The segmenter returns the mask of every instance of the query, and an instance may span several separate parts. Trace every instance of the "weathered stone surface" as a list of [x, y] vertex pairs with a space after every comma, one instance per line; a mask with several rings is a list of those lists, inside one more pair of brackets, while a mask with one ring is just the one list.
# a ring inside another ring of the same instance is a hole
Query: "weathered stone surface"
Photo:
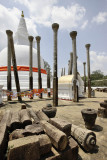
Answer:
[[81, 109], [82, 116], [84, 120], [85, 124], [85, 127], [88, 129], [92, 129], [94, 127], [96, 118], [97, 118], [97, 111], [93, 109], [83, 109], [82, 111]]
[[50, 123], [62, 131], [68, 136], [72, 135], [71, 134], [71, 123], [68, 122], [62, 119], [58, 118], [51, 118], [49, 121]]
[[89, 151], [94, 149], [96, 145], [96, 137], [95, 133], [89, 130], [81, 128], [77, 126], [72, 124], [71, 130], [71, 134], [83, 148], [87, 151]]
[[43, 126], [45, 131], [49, 137], [53, 145], [59, 150], [64, 150], [66, 147], [68, 143], [67, 137], [66, 134], [61, 131], [54, 126], [49, 123], [45, 121], [41, 121], [41, 123]]
[[28, 112], [31, 118], [33, 118], [34, 122], [35, 123], [39, 123], [39, 119], [33, 109], [27, 109]]
[[100, 106], [107, 109], [107, 102], [102, 102], [101, 101]]
[[55, 116], [57, 111], [56, 107], [52, 107], [52, 104], [51, 107], [49, 107], [47, 106], [42, 108], [42, 111], [50, 118], [56, 117]]
[[107, 109], [100, 107], [102, 108], [98, 108], [98, 117], [107, 118]]
[[39, 120], [44, 120], [49, 121], [49, 119], [45, 113], [39, 110], [39, 111], [36, 112], [37, 117], [38, 115]]
[[9, 139], [10, 141], [16, 139], [18, 139], [24, 137], [24, 134], [23, 134], [25, 130], [23, 129], [18, 129], [14, 130], [9, 136]]
[[11, 112], [8, 110], [7, 110], [4, 115], [0, 123], [0, 159], [3, 160], [4, 160], [4, 158], [7, 146], [8, 136], [8, 129], [10, 128], [8, 128], [10, 120], [11, 120]]
[[40, 148], [39, 140], [37, 136], [27, 136], [29, 137], [25, 137], [18, 139], [10, 141], [9, 140], [8, 147], [8, 156], [7, 160], [38, 160], [40, 159], [39, 146]]
[[19, 112], [21, 123], [22, 121], [23, 128], [25, 128], [25, 126], [32, 124], [32, 122], [29, 115], [27, 111], [27, 109], [22, 109], [24, 110], [20, 110]]
[[44, 130], [41, 124], [31, 124], [33, 125], [29, 125], [25, 127], [26, 132], [28, 132], [28, 133], [33, 135], [34, 134], [38, 134], [36, 135], [44, 133]]
[[26, 105], [24, 104], [22, 104], [21, 107], [21, 109], [26, 109]]
[[18, 112], [14, 112], [13, 111], [11, 120], [10, 125], [10, 130], [12, 131], [16, 129], [20, 129], [22, 127], [22, 123], [20, 121], [19, 113]]
[[51, 149], [52, 145], [50, 140], [48, 136], [46, 135], [39, 135], [38, 138], [39, 136], [40, 150], [40, 155], [43, 155], [51, 151]]
[[53, 156], [45, 159], [48, 160], [77, 160], [78, 158], [78, 145], [75, 140], [72, 139], [74, 138], [70, 138], [69, 140], [69, 144], [67, 148], [62, 152], [60, 152], [56, 151], [53, 147], [52, 150], [53, 153], [55, 155]]

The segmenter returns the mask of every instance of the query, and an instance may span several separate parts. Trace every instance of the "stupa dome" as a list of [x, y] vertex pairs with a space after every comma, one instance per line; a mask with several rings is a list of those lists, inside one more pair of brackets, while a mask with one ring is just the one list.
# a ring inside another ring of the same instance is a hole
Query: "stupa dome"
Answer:
[[[19, 78], [20, 86], [21, 90], [24, 90], [29, 89], [29, 53], [29, 42], [28, 38], [29, 34], [28, 33], [26, 24], [23, 13], [22, 13], [19, 24], [17, 31], [15, 34], [14, 39], [15, 54], [16, 56], [17, 67]], [[2, 84], [4, 85], [3, 89], [7, 89], [7, 53], [8, 49], [6, 46], [0, 53], [0, 82], [1, 86]], [[32, 58], [33, 64], [33, 88], [38, 88], [38, 69], [37, 54], [37, 50], [34, 48], [35, 44], [35, 39], [33, 42], [33, 60]], [[44, 67], [44, 61], [42, 57], [40, 59], [41, 64], [41, 68], [42, 86], [43, 88], [47, 88], [47, 75], [46, 71]], [[12, 83], [12, 89], [16, 89], [14, 78], [12, 63], [11, 64]]]

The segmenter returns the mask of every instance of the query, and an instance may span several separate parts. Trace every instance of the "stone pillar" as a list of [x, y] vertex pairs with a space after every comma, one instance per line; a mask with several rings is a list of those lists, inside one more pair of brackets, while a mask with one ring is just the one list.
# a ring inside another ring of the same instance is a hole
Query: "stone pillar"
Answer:
[[85, 47], [86, 47], [87, 57], [87, 66], [88, 80], [88, 98], [91, 98], [91, 85], [90, 72], [90, 58], [89, 54], [90, 44], [86, 44]]
[[[40, 43], [41, 37], [39, 36], [36, 37], [37, 45], [37, 53], [38, 67], [38, 89], [42, 89], [42, 83], [41, 72], [41, 68], [40, 55]], [[40, 94], [40, 98], [42, 98], [42, 91]]]
[[63, 76], [64, 72], [63, 74], [63, 69], [62, 67], [61, 76]]
[[50, 68], [48, 66], [47, 71], [47, 89], [48, 91], [47, 96], [50, 97], [51, 96], [50, 93]]
[[[9, 38], [10, 42], [9, 40], [10, 44], [11, 56], [12, 58], [13, 68], [15, 80], [17, 92], [20, 93], [20, 86], [18, 74], [17, 70], [17, 66], [15, 52], [14, 45], [13, 36], [13, 32], [11, 31], [10, 30], [11, 34]], [[18, 95], [18, 100], [21, 101], [22, 101], [21, 95], [19, 93]]]
[[64, 69], [64, 74], [63, 74], [65, 77], [65, 66]]
[[68, 75], [70, 75], [70, 60], [68, 60]]
[[55, 23], [51, 25], [53, 26], [52, 27], [54, 34], [54, 57], [53, 72], [53, 106], [58, 106], [58, 84], [57, 69], [57, 33], [59, 26], [59, 24]]
[[73, 101], [76, 102], [78, 102], [78, 88], [76, 82], [77, 84], [77, 60], [76, 47], [76, 40], [77, 32], [76, 31], [72, 31], [71, 33], [70, 31], [70, 37], [72, 38], [72, 42], [73, 54], [73, 72], [74, 78], [73, 85], [74, 97]]
[[70, 75], [72, 75], [73, 62], [73, 52], [71, 52], [70, 55]]
[[83, 63], [84, 69], [84, 92], [86, 92], [86, 62]]
[[[34, 37], [32, 36], [28, 36], [29, 44], [29, 90], [31, 90], [33, 94], [33, 75], [32, 70], [33, 64], [32, 59], [33, 61], [33, 50], [32, 52], [33, 41]], [[30, 99], [33, 99], [33, 96], [31, 96]]]
[[[7, 57], [7, 90], [11, 92], [12, 91], [11, 88], [11, 56], [10, 43], [10, 37], [12, 36], [12, 32], [10, 30], [6, 30], [6, 32], [8, 40], [8, 44]], [[10, 99], [11, 101], [11, 97], [9, 94], [7, 97], [8, 102]]]

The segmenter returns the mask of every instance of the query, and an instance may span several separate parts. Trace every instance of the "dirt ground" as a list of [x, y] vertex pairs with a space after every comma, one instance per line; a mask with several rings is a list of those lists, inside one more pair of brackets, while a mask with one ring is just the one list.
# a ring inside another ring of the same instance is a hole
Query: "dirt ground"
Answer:
[[[86, 108], [90, 108], [98, 110], [99, 106], [100, 107], [99, 103], [102, 102], [104, 101], [102, 100], [107, 100], [107, 93], [99, 92], [95, 92], [95, 98], [87, 98], [87, 96], [86, 94], [86, 98], [80, 99], [78, 103], [75, 103], [71, 101], [63, 100], [59, 100], [58, 104], [56, 117], [62, 118], [67, 120], [73, 124], [77, 125], [83, 128], [85, 128], [83, 119], [81, 114], [81, 110]], [[93, 132], [95, 132], [97, 139], [97, 143], [96, 147], [94, 151], [90, 153], [87, 153], [84, 151], [79, 147], [79, 156], [78, 160], [107, 160], [107, 118], [103, 118], [97, 117], [96, 122], [95, 129], [94, 127]], [[34, 108], [38, 110], [46, 106], [46, 104], [52, 104], [53, 102], [51, 98], [44, 98], [42, 99], [36, 98], [32, 100], [26, 99], [24, 99], [23, 102], [24, 103], [30, 108]], [[17, 100], [13, 100], [12, 102], [7, 102], [5, 99], [4, 102], [4, 106], [0, 108], [0, 116], [5, 110], [10, 109], [14, 110], [12, 111], [20, 110], [21, 106], [21, 102], [20, 104]]]

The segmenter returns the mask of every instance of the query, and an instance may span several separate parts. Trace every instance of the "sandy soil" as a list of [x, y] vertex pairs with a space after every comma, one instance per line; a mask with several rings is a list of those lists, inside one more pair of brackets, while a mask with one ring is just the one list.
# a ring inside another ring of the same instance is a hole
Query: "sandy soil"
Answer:
[[[107, 93], [99, 92], [95, 92], [95, 98], [87, 98], [87, 94], [85, 99], [80, 99], [78, 103], [75, 103], [71, 101], [61, 100], [59, 100], [59, 104], [57, 108], [57, 112], [56, 117], [60, 117], [67, 120], [73, 124], [77, 125], [83, 128], [85, 128], [83, 119], [81, 114], [81, 110], [87, 108], [92, 108], [98, 110], [99, 106], [100, 107], [99, 103], [106, 99], [107, 101]], [[107, 160], [107, 118], [103, 118], [97, 117], [96, 122], [95, 128], [94, 128], [93, 132], [95, 132], [97, 139], [97, 143], [96, 147], [94, 151], [90, 153], [87, 153], [84, 151], [79, 147], [79, 160]], [[31, 108], [31, 107], [36, 109], [38, 110], [42, 108], [48, 104], [53, 102], [51, 98], [43, 98], [42, 100], [37, 98], [33, 100], [25, 99], [23, 101], [27, 106], [27, 107]], [[0, 115], [8, 109], [12, 109], [14, 111], [19, 110], [21, 107], [21, 103], [20, 103], [16, 100], [15, 100], [11, 102], [10, 103], [5, 100], [4, 101], [4, 106], [0, 108]]]

